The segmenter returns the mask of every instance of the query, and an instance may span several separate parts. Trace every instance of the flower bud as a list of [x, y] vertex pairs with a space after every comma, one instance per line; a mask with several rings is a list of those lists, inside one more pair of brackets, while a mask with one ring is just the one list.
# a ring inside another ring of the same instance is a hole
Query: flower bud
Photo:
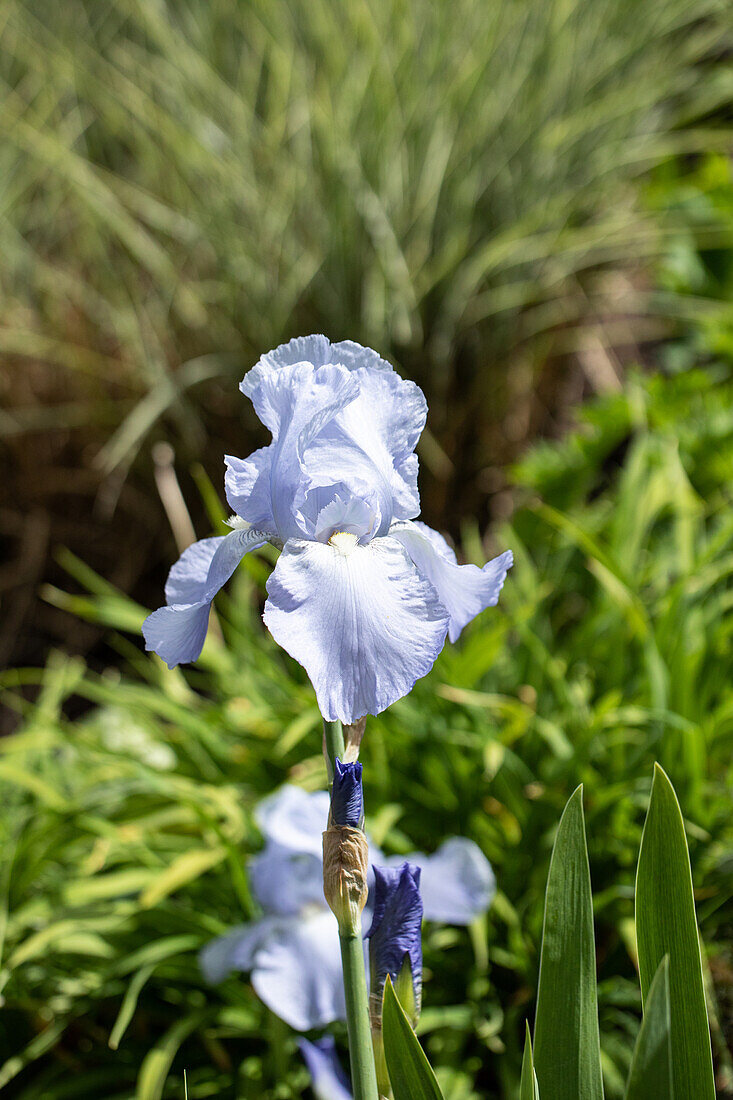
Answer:
[[422, 967], [421, 928], [423, 908], [419, 890], [420, 868], [406, 861], [398, 868], [382, 868], [375, 866], [374, 913], [371, 927], [368, 932], [371, 982], [370, 1015], [373, 1032], [381, 1031], [383, 993], [387, 975], [391, 977], [398, 997], [413, 1025], [417, 1023], [421, 1009]]
[[348, 825], [338, 825], [332, 824], [323, 835], [323, 870], [324, 892], [327, 903], [337, 918], [340, 935], [359, 935], [361, 926], [361, 915], [367, 899], [368, 846], [366, 836], [362, 830]]
[[360, 762], [343, 763], [336, 757], [334, 764], [334, 768], [329, 825], [347, 826], [362, 830], [364, 821], [364, 811], [362, 781], [362, 766]]

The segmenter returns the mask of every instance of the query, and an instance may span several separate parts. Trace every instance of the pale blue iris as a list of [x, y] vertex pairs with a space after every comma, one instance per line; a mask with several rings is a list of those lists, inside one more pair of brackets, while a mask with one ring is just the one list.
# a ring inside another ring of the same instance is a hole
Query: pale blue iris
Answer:
[[312, 1042], [302, 1038], [298, 1045], [311, 1077], [312, 1087], [316, 1100], [353, 1100], [349, 1082], [340, 1064], [334, 1039], [329, 1035]]
[[[210, 983], [219, 983], [232, 971], [250, 972], [253, 986], [264, 1003], [296, 1030], [305, 1031], [345, 1018], [345, 1010], [337, 922], [323, 898], [322, 833], [329, 809], [329, 794], [324, 791], [311, 793], [287, 784], [260, 805], [256, 819], [265, 838], [265, 848], [250, 863], [250, 882], [264, 914], [259, 920], [240, 926], [206, 946], [201, 955], [201, 968]], [[426, 920], [467, 926], [489, 907], [496, 889], [492, 868], [476, 844], [467, 838], [455, 837], [445, 841], [434, 855], [410, 854], [408, 860], [421, 869], [421, 890]], [[377, 863], [395, 866], [403, 863], [403, 857], [387, 858], [372, 844], [369, 853]], [[364, 926], [368, 929], [372, 916], [365, 912]], [[373, 877], [370, 873], [370, 892], [373, 896]]]
[[277, 642], [308, 671], [324, 718], [350, 723], [367, 714], [376, 714], [404, 695], [430, 670], [447, 637], [453, 642], [475, 614], [496, 603], [513, 555], [508, 551], [481, 568], [459, 564], [442, 536], [414, 519], [419, 513], [415, 447], [426, 421], [427, 405], [418, 386], [401, 378], [376, 352], [349, 341], [332, 344], [322, 335], [295, 339], [262, 357], [240, 386], [272, 435], [272, 442], [245, 460], [227, 456], [225, 484], [234, 530], [226, 536], [206, 539], [188, 548], [170, 573], [165, 593], [167, 605], [148, 616], [143, 627], [147, 649], [156, 651], [170, 667], [197, 659], [204, 643], [212, 599], [245, 554], [269, 541], [283, 550], [267, 586], [264, 620]]

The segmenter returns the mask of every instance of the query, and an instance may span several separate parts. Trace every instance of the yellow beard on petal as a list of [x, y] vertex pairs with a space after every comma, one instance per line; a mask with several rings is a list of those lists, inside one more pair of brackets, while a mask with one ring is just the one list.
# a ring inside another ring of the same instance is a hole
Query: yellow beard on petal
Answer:
[[344, 556], [348, 556], [356, 547], [358, 543], [358, 536], [351, 532], [343, 531], [336, 531], [329, 537], [328, 543], [332, 546]]

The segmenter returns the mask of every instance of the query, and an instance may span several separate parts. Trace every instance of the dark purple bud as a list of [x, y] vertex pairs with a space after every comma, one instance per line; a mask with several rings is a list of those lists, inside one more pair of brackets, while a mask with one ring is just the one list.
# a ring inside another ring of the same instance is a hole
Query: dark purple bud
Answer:
[[347, 826], [359, 829], [363, 828], [364, 812], [362, 781], [362, 763], [356, 762], [343, 764], [337, 757], [335, 761], [331, 801], [331, 822], [337, 826]]
[[371, 987], [370, 1007], [373, 1024], [381, 1019], [382, 996], [387, 975], [390, 976], [405, 1010], [415, 1023], [420, 1014], [422, 979], [422, 961], [421, 928], [423, 907], [419, 889], [420, 868], [405, 861], [399, 868], [374, 866], [374, 911], [372, 923], [367, 935], [369, 942]]

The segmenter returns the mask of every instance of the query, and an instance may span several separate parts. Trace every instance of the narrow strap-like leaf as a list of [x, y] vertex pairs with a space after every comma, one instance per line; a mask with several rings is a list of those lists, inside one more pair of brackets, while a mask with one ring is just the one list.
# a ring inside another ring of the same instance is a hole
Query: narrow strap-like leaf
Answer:
[[432, 1069], [394, 991], [389, 976], [385, 985], [382, 1022], [385, 1057], [395, 1100], [444, 1100]]
[[672, 1076], [671, 1027], [669, 988], [669, 957], [665, 956], [659, 966], [648, 992], [642, 1024], [635, 1046], [624, 1100], [648, 1100], [652, 1097], [663, 1097], [667, 1100], [674, 1100]]
[[533, 1055], [529, 1025], [527, 1022], [525, 1044], [522, 1065], [520, 1088], [520, 1100], [540, 1100], [540, 1096], [537, 1079], [534, 1068]]
[[534, 1039], [534, 1064], [543, 1100], [602, 1100], [603, 1096], [596, 986], [596, 970], [591, 885], [583, 815], [581, 786], [573, 794], [566, 805], [557, 831], [548, 876]]
[[664, 956], [669, 955], [669, 982], [671, 1025], [672, 1069], [675, 1100], [715, 1100], [715, 1090], [710, 1039], [703, 982], [700, 948], [695, 912], [690, 862], [682, 815], [673, 787], [661, 767], [656, 764], [649, 808], [642, 837], [636, 881], [636, 928], [642, 996], [645, 1001], [649, 994], [652, 980]]

